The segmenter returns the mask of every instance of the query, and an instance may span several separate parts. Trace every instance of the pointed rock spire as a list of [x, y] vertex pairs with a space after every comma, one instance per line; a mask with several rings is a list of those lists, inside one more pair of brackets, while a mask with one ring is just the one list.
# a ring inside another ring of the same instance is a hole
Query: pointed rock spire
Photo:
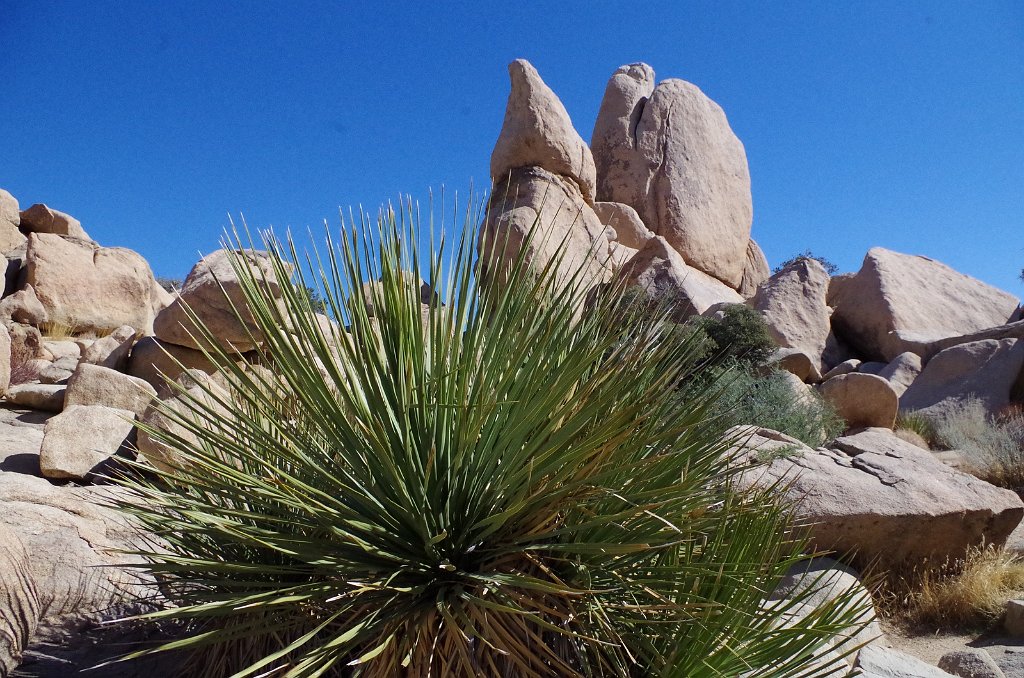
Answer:
[[576, 183], [587, 202], [592, 203], [594, 199], [596, 176], [594, 161], [590, 149], [574, 128], [565, 107], [540, 77], [536, 69], [527, 60], [517, 59], [509, 65], [511, 88], [502, 129], [491, 157], [491, 177], [497, 187], [502, 187], [512, 169], [533, 166], [571, 179]]

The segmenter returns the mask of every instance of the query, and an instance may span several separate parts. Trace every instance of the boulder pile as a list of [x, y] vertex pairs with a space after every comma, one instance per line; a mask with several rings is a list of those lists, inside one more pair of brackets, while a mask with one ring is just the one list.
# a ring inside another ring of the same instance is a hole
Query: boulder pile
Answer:
[[[978, 544], [1002, 544], [1024, 515], [1019, 497], [949, 466], [939, 457], [898, 437], [892, 430], [901, 410], [940, 415], [974, 398], [991, 414], [1024, 399], [1024, 324], [1018, 299], [929, 258], [872, 248], [857, 273], [833, 276], [814, 258], [797, 258], [773, 273], [751, 233], [753, 210], [746, 154], [721, 108], [693, 84], [673, 78], [657, 83], [652, 67], [639, 63], [622, 66], [609, 79], [589, 145], [576, 131], [563, 104], [527, 61], [510, 63], [511, 91], [490, 166], [493, 188], [478, 250], [487, 275], [500, 280], [517, 256], [536, 268], [553, 262], [563, 284], [576, 276], [591, 287], [622, 282], [652, 300], [671, 299], [680, 319], [718, 313], [724, 304], [745, 304], [761, 314], [778, 349], [773, 359], [797, 392], [816, 389], [847, 421], [847, 433], [818, 450], [755, 423], [736, 433], [738, 459], [769, 460], [744, 477], [748, 485], [783, 486], [809, 527], [813, 546], [857, 565], [872, 563], [900, 567], [929, 558], [957, 557]], [[192, 393], [216, 372], [204, 349], [241, 357], [265, 341], [253, 324], [238, 320], [232, 308], [244, 308], [240, 283], [224, 250], [200, 259], [175, 295], [158, 285], [146, 260], [129, 249], [102, 246], [91, 239], [76, 218], [40, 203], [21, 211], [17, 198], [0, 189], [0, 246], [8, 262], [0, 288], [0, 474], [0, 677], [14, 667], [37, 627], [105, 615], [127, 601], [155, 595], [155, 586], [129, 575], [130, 558], [113, 553], [139, 538], [107, 504], [117, 489], [96, 482], [124, 456], [140, 455], [158, 467], [168, 462], [168, 452], [136, 426], [173, 427], [153, 405], [159, 399], [178, 409], [173, 380]], [[874, 643], [858, 660], [866, 675], [889, 675], [883, 665], [900, 658]], [[267, 255], [248, 251], [245, 259], [258, 274], [274, 279]], [[846, 566], [834, 564], [836, 577], [856, 577]], [[423, 286], [424, 305], [439, 303]], [[372, 282], [363, 292], [372, 301]]]

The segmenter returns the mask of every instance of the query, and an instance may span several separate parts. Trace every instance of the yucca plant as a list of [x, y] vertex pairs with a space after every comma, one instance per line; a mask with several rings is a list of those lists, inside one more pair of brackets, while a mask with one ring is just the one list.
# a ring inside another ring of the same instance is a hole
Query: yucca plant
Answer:
[[[219, 378], [179, 395], [190, 408], [163, 412], [179, 429], [147, 431], [176, 453], [174, 465], [124, 481], [136, 491], [122, 508], [163, 543], [144, 556], [173, 606], [144, 618], [181, 621], [185, 635], [154, 650], [191, 649], [196, 674], [204, 676], [741, 676], [827, 675], [845, 670], [843, 662], [822, 665], [818, 660], [866, 623], [864, 603], [847, 594], [820, 608], [802, 607], [803, 598], [766, 605], [767, 594], [802, 551], [787, 509], [770, 489], [739, 491], [735, 481], [744, 471], [712, 410], [715, 385], [681, 398], [672, 396], [704, 354], [698, 338], [680, 341], [663, 313], [629, 313], [616, 287], [589, 296], [581, 276], [554, 275], [559, 260], [539, 269], [521, 257], [494, 257], [502, 241], [479, 242], [480, 209], [466, 209], [462, 228], [422, 222], [408, 203], [403, 209], [350, 220], [338, 244], [328, 241], [324, 258], [307, 257], [302, 267], [291, 242], [261, 236], [275, 268], [275, 286], [245, 264], [250, 242], [234, 237], [235, 267], [242, 285], [259, 349], [243, 361], [222, 352], [200, 322], [195, 330], [223, 370]], [[315, 318], [307, 287], [322, 289], [328, 312], [348, 329]], [[424, 306], [419, 275], [439, 294]], [[500, 277], [479, 262], [512, 261]]]

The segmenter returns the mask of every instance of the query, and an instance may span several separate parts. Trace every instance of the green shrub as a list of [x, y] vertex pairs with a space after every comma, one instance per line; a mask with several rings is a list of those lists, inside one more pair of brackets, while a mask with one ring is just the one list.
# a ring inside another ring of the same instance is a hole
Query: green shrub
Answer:
[[810, 250], [805, 250], [804, 252], [793, 257], [783, 262], [772, 269], [773, 274], [779, 272], [788, 266], [803, 259], [808, 259], [813, 260], [822, 265], [828, 275], [833, 276], [838, 270], [837, 265], [824, 257], [816, 255]]
[[[246, 363], [218, 353], [226, 388], [207, 386], [204, 397], [180, 396], [192, 406], [185, 414], [163, 408], [189, 435], [147, 430], [178, 454], [178, 466], [126, 482], [136, 493], [122, 508], [165, 542], [143, 555], [175, 606], [144, 617], [188, 624], [186, 637], [162, 647], [193, 649], [199, 676], [221, 676], [669, 676], [810, 675], [808, 663], [829, 650], [836, 634], [866, 624], [865, 606], [849, 593], [799, 616], [791, 614], [806, 598], [766, 607], [765, 597], [799, 557], [789, 510], [768, 490], [737, 491], [733, 481], [744, 470], [728, 453], [713, 413], [712, 392], [672, 393], [696, 367], [701, 349], [697, 340], [678, 340], [660, 317], [618, 323], [614, 293], [577, 314], [581, 282], [562, 287], [549, 270], [537, 275], [518, 259], [503, 285], [483, 286], [476, 262], [478, 214], [468, 213], [462, 239], [452, 248], [423, 253], [416, 244], [426, 241], [410, 204], [400, 220], [388, 211], [375, 227], [366, 219], [328, 251], [326, 268], [313, 270], [332, 316], [349, 322], [350, 334], [327, 332], [312, 317], [305, 279], [291, 280], [295, 250], [265, 235], [285, 302], [280, 305], [237, 253], [234, 262], [264, 344]], [[422, 271], [444, 301], [423, 314], [418, 291], [401, 280], [405, 270]], [[363, 275], [381, 280], [370, 319], [360, 293]]]
[[692, 322], [710, 342], [707, 351], [715, 362], [743, 365], [746, 369], [765, 365], [777, 347], [769, 332], [768, 327], [762, 315], [757, 311], [743, 304], [731, 304], [724, 307], [720, 319], [712, 316], [695, 318]]
[[794, 393], [787, 376], [783, 372], [772, 371], [762, 376], [755, 375], [743, 370], [732, 370], [725, 378], [725, 389], [714, 406], [724, 426], [755, 425], [779, 431], [798, 439], [814, 449], [842, 433], [845, 428], [845, 423], [832, 406], [811, 390], [798, 395]]
[[937, 444], [937, 434], [934, 422], [928, 417], [916, 412], [900, 412], [897, 418], [894, 429], [898, 430], [903, 429], [911, 431], [918, 435], [930, 446]]
[[936, 443], [947, 449], [955, 449], [961, 451], [972, 473], [994, 484], [1024, 493], [1024, 413], [1019, 409], [1013, 409], [1000, 416], [990, 418], [982, 402], [971, 397], [960, 407], [945, 414], [934, 422]]

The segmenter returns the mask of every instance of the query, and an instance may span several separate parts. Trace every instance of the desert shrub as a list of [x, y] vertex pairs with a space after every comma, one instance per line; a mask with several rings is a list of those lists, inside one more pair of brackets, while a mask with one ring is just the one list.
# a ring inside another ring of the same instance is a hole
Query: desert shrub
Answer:
[[900, 412], [898, 416], [894, 427], [897, 431], [902, 430], [907, 430], [916, 434], [929, 446], [935, 445], [937, 441], [936, 427], [932, 419], [918, 412]]
[[996, 417], [990, 417], [980, 400], [970, 398], [962, 405], [935, 420], [935, 441], [944, 448], [960, 450], [972, 473], [994, 484], [1014, 490], [1020, 493], [1024, 492], [1024, 412], [1018, 409], [1012, 409]]
[[833, 407], [816, 393], [809, 390], [806, 394], [795, 395], [787, 378], [782, 372], [774, 371], [759, 375], [740, 369], [733, 369], [723, 377], [725, 385], [721, 396], [716, 402], [714, 407], [723, 425], [729, 426], [744, 424], [760, 426], [776, 430], [798, 439], [813, 448], [819, 446], [841, 434], [845, 428], [845, 423]]
[[1020, 557], [989, 545], [973, 548], [961, 559], [947, 561], [938, 566], [925, 563], [912, 572], [887, 573], [880, 581], [877, 597], [882, 615], [897, 623], [918, 631], [930, 632], [944, 631], [948, 632], [982, 630], [993, 625], [1000, 617], [1008, 600], [1024, 592], [1024, 561]]
[[[192, 649], [199, 675], [526, 676], [736, 676], [755, 671], [772, 676], [808, 675], [808, 663], [829, 649], [837, 633], [864, 624], [865, 608], [850, 593], [797, 618], [790, 614], [805, 598], [766, 608], [762, 602], [801, 552], [788, 509], [771, 490], [737, 490], [733, 482], [744, 469], [730, 454], [713, 415], [714, 389], [682, 395], [674, 388], [700, 366], [700, 342], [676, 339], [662, 315], [617, 322], [615, 294], [604, 296], [583, 314], [577, 312], [583, 282], [558, 283], [551, 268], [536, 275], [519, 257], [501, 286], [480, 283], [475, 228], [482, 216], [469, 211], [460, 241], [437, 252], [421, 252], [416, 209], [361, 220], [327, 251], [325, 267], [312, 270], [332, 314], [349, 322], [349, 334], [329, 337], [313, 319], [302, 271], [291, 285], [295, 249], [265, 235], [284, 300], [279, 304], [238, 254], [234, 260], [253, 318], [266, 339], [254, 358], [260, 370], [216, 352], [225, 388], [204, 386], [204, 397], [182, 396], [192, 407], [184, 414], [163, 408], [189, 435], [147, 430], [177, 453], [177, 466], [125, 481], [135, 492], [121, 508], [165, 542], [147, 553], [144, 569], [159, 579], [174, 606], [145, 617], [187, 623], [186, 637], [161, 647]], [[419, 291], [401, 281], [404, 270], [423, 270], [444, 301], [422, 315]], [[373, 318], [368, 317], [360, 291], [364, 273], [376, 281]]]
[[773, 274], [779, 272], [786, 267], [803, 259], [810, 259], [816, 261], [823, 266], [828, 275], [832, 276], [838, 271], [838, 267], [831, 261], [824, 257], [816, 255], [811, 250], [805, 250], [804, 252], [788, 259], [772, 269]]
[[769, 332], [767, 324], [759, 312], [743, 304], [729, 304], [722, 309], [721, 317], [699, 317], [692, 320], [693, 325], [700, 330], [710, 343], [706, 351], [717, 362], [734, 363], [749, 369], [765, 365], [777, 347]]

